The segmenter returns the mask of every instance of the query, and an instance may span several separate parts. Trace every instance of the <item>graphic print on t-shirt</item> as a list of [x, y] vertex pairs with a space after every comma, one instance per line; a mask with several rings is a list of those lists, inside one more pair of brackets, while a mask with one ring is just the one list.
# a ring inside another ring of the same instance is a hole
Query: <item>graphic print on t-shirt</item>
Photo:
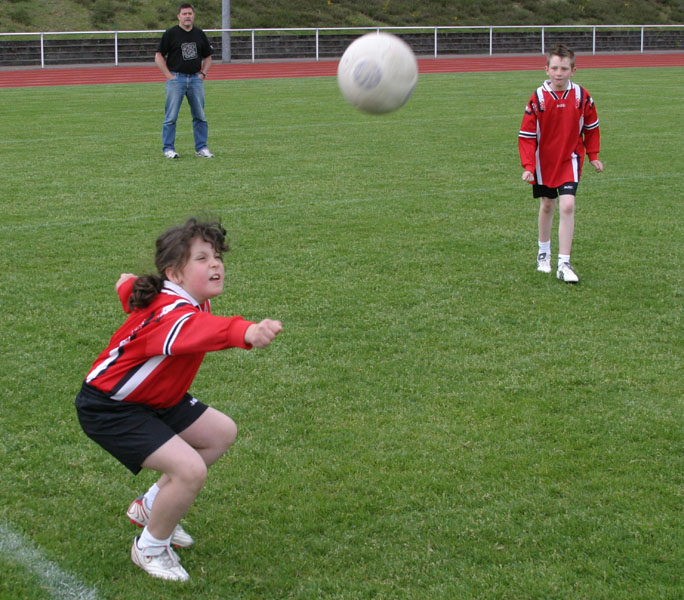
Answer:
[[183, 60], [192, 60], [198, 58], [197, 46], [195, 42], [188, 42], [181, 45]]

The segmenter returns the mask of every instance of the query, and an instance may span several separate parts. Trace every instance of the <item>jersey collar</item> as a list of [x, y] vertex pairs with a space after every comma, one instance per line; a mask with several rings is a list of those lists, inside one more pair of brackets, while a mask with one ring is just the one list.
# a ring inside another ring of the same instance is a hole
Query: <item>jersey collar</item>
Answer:
[[543, 85], [544, 89], [551, 94], [553, 98], [558, 99], [562, 98], [566, 98], [571, 89], [573, 89], [573, 83], [569, 79], [566, 89], [561, 91], [555, 91], [552, 87], [551, 80], [546, 80]]
[[164, 286], [162, 292], [169, 294], [180, 296], [192, 304], [196, 307], [201, 309], [201, 305], [191, 296], [187, 292], [184, 288], [168, 280], [164, 281]]

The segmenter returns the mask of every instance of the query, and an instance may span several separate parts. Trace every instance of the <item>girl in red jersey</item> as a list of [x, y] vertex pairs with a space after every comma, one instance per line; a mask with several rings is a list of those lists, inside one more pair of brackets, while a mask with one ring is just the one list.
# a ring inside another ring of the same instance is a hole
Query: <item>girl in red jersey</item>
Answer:
[[557, 197], [559, 204], [559, 251], [557, 271], [558, 278], [569, 283], [578, 283], [578, 278], [569, 261], [574, 233], [575, 196], [586, 154], [597, 173], [603, 171], [603, 164], [598, 158], [600, 146], [599, 120], [592, 98], [584, 88], [569, 81], [576, 71], [574, 52], [561, 43], [548, 52], [546, 72], [550, 78], [534, 92], [526, 108], [519, 135], [519, 149], [523, 170], [522, 179], [533, 185], [533, 196], [540, 199], [540, 208], [538, 221], [539, 237], [539, 248], [537, 258], [537, 270], [547, 273], [551, 273], [551, 259], [550, 238]]
[[282, 329], [281, 322], [268, 319], [255, 323], [238, 316], [222, 317], [210, 314], [210, 299], [222, 293], [224, 282], [223, 254], [228, 251], [224, 230], [219, 223], [203, 223], [191, 218], [184, 225], [170, 229], [157, 239], [155, 263], [158, 274], [140, 277], [125, 273], [117, 281], [116, 288], [123, 307], [129, 316], [94, 363], [76, 399], [79, 420], [86, 434], [136, 474], [144, 467], [163, 474], [145, 495], [136, 499], [128, 509], [127, 516], [145, 529], [134, 541], [131, 552], [133, 562], [154, 577], [182, 581], [189, 579], [171, 545], [190, 546], [194, 540], [178, 525], [204, 484], [209, 466], [222, 456], [235, 440], [238, 430], [231, 418], [191, 397], [188, 391], [206, 352], [234, 347], [247, 349], [267, 347]]

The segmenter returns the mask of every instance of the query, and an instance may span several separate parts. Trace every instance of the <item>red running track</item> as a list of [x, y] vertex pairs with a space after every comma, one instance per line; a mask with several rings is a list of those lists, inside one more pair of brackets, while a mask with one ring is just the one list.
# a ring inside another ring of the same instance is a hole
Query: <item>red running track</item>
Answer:
[[[0, 70], [0, 88], [66, 85], [80, 85], [155, 82], [163, 81], [161, 73], [155, 65], [121, 66], [62, 68], [51, 67], [44, 69]], [[327, 60], [316, 62], [274, 62], [213, 64], [210, 74], [210, 80], [221, 80], [335, 76], [338, 61]], [[543, 70], [545, 59], [540, 55], [512, 56], [435, 58], [418, 59], [420, 74], [533, 70]], [[684, 67], [684, 53], [659, 54], [606, 54], [577, 56], [577, 65], [579, 69], [598, 68], [667, 67]]]

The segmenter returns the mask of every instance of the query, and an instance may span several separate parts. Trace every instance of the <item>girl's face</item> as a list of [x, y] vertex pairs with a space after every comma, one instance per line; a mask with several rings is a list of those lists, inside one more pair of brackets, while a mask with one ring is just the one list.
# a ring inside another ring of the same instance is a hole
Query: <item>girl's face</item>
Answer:
[[225, 270], [221, 255], [215, 251], [213, 245], [200, 238], [195, 238], [191, 243], [188, 261], [180, 271], [168, 269], [166, 275], [169, 280], [179, 285], [200, 304], [220, 294], [223, 290]]
[[572, 61], [570, 57], [561, 57], [555, 55], [551, 56], [548, 64], [546, 70], [547, 75], [551, 81], [551, 87], [556, 91], [563, 91], [567, 88], [570, 78], [574, 75], [576, 68], [572, 66]]

